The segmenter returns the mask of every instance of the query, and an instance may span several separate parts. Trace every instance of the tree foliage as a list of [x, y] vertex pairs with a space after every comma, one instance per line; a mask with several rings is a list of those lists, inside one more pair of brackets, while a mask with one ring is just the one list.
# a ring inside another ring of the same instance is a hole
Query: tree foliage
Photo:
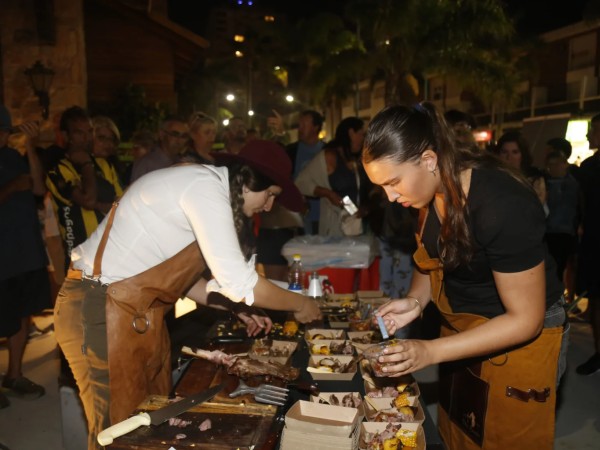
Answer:
[[386, 103], [413, 103], [421, 98], [422, 93], [410, 88], [410, 78], [422, 79], [425, 74], [432, 74], [455, 77], [463, 87], [472, 91], [489, 103], [501, 101], [509, 103], [513, 100], [516, 84], [524, 77], [517, 62], [522, 54], [517, 45], [514, 26], [503, 10], [501, 2], [497, 0], [384, 0], [375, 2], [370, 0], [352, 0], [346, 10], [346, 15], [353, 21], [361, 24], [362, 36], [366, 48], [371, 57], [373, 73], [382, 73], [386, 83]]

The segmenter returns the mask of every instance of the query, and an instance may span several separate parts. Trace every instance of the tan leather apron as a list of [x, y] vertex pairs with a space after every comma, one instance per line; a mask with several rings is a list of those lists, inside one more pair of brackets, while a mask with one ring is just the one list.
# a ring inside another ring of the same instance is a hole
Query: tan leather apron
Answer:
[[[112, 424], [125, 420], [149, 394], [167, 395], [171, 387], [170, 340], [164, 319], [164, 315], [181, 296], [198, 280], [206, 269], [206, 265], [197, 242], [194, 241], [174, 256], [159, 264], [137, 275], [111, 284], [107, 287], [106, 316], [110, 394], [110, 418]], [[94, 279], [101, 275], [101, 261], [116, 208], [115, 204], [110, 214], [108, 222], [94, 260]]]
[[[536, 339], [525, 344], [494, 355], [440, 365], [440, 398], [438, 410], [438, 426], [441, 436], [450, 450], [493, 449], [505, 449], [510, 448], [552, 450], [554, 439], [557, 365], [561, 345], [562, 327], [544, 329]], [[466, 313], [453, 313], [444, 291], [443, 270], [440, 259], [430, 258], [421, 241], [421, 236], [417, 235], [418, 248], [413, 257], [418, 267], [430, 275], [432, 298], [443, 317], [441, 335], [447, 336], [478, 326], [489, 320], [485, 317]]]

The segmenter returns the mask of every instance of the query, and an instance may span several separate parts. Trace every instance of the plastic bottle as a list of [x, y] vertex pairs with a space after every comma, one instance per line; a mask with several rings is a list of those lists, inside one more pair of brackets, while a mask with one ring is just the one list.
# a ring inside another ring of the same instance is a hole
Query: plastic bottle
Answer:
[[302, 263], [300, 254], [293, 254], [293, 261], [289, 268], [288, 277], [288, 290], [298, 293], [302, 294], [304, 291], [304, 271]]

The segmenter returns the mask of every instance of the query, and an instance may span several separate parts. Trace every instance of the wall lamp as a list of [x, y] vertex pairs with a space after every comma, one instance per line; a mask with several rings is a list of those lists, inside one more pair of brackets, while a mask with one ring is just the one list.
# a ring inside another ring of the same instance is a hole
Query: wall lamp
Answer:
[[47, 120], [49, 116], [49, 104], [50, 106], [49, 89], [55, 73], [52, 69], [45, 67], [38, 59], [31, 67], [27, 68], [23, 73], [29, 77], [31, 86], [36, 96], [38, 97], [39, 103], [42, 109], [42, 116], [44, 120]]

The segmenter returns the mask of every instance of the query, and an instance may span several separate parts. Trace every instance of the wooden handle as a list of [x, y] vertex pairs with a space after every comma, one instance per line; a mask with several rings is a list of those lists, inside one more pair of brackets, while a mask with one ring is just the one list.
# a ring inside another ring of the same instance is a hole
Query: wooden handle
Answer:
[[112, 444], [113, 440], [136, 429], [143, 425], [148, 426], [151, 424], [151, 417], [146, 413], [140, 413], [114, 425], [100, 432], [97, 437], [97, 440], [100, 445], [105, 446]]

